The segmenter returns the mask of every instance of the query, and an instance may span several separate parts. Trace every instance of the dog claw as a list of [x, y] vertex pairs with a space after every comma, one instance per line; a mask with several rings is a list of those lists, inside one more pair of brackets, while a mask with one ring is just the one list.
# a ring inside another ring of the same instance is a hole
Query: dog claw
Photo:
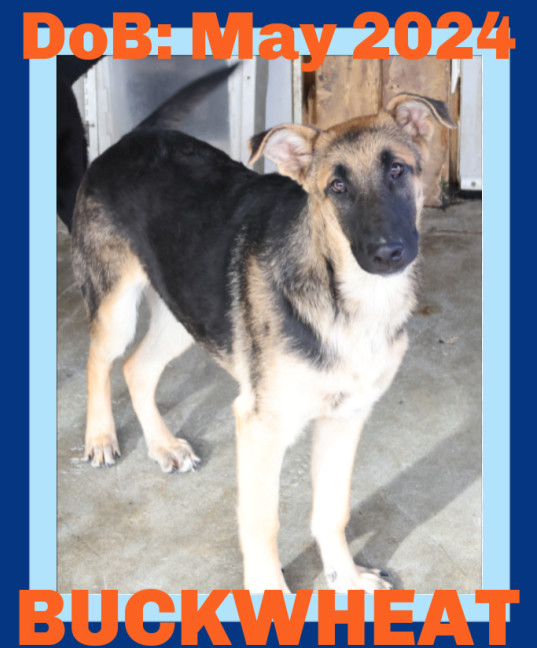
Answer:
[[92, 467], [99, 468], [104, 466], [109, 467], [113, 466], [121, 455], [119, 448], [116, 441], [104, 441], [91, 443], [89, 449], [86, 450], [85, 455], [86, 461], [90, 462]]
[[176, 472], [183, 473], [198, 470], [201, 464], [199, 457], [197, 457], [188, 443], [182, 439], [174, 439], [169, 445], [150, 448], [149, 455], [151, 458], [158, 462], [163, 472], [170, 473]]

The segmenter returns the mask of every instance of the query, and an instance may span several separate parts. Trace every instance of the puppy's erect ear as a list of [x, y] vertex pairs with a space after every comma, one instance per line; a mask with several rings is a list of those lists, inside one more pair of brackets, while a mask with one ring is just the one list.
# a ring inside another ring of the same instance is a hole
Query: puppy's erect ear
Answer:
[[406, 132], [420, 145], [427, 145], [433, 135], [434, 127], [434, 121], [450, 129], [457, 128], [448, 111], [444, 102], [412, 93], [401, 93], [392, 98], [385, 109], [391, 114], [402, 129]]
[[280, 173], [301, 182], [304, 178], [311, 165], [314, 142], [321, 131], [313, 127], [289, 124], [275, 127], [250, 139], [251, 156], [249, 162], [251, 166], [262, 154], [276, 164]]

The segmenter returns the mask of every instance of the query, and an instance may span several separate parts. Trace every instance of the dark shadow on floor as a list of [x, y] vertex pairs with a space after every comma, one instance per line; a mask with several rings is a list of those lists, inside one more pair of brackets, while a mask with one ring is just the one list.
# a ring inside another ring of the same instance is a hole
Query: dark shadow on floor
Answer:
[[[365, 566], [376, 567], [388, 571], [392, 583], [396, 589], [411, 587], [412, 583], [402, 583], [398, 576], [387, 568], [390, 559], [407, 536], [418, 527], [443, 509], [481, 476], [481, 431], [469, 431], [465, 429], [440, 442], [431, 452], [374, 493], [351, 511], [350, 519], [346, 529], [347, 539], [351, 542], [364, 534], [374, 532], [360, 552], [354, 556], [356, 562]], [[312, 541], [309, 547], [284, 568], [286, 580], [292, 591], [308, 588], [322, 570], [320, 558], [316, 544]], [[452, 465], [457, 465], [457, 480], [452, 479]], [[409, 492], [412, 496], [409, 504]]]

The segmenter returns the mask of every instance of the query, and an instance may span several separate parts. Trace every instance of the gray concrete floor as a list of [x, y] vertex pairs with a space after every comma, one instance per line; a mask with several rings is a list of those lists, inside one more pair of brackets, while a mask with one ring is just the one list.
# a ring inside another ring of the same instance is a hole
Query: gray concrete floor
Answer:
[[[423, 593], [450, 588], [469, 594], [481, 586], [481, 202], [468, 200], [444, 210], [425, 210], [421, 243], [424, 262], [418, 309], [410, 324], [410, 348], [390, 390], [378, 404], [363, 433], [355, 468], [347, 536], [357, 562], [387, 570], [395, 586]], [[65, 593], [75, 589], [117, 589], [124, 594], [151, 587], [177, 594], [181, 589], [213, 590], [242, 587], [241, 564], [237, 533], [234, 428], [231, 405], [237, 391], [234, 381], [199, 348], [190, 349], [166, 369], [157, 392], [158, 404], [171, 430], [188, 440], [202, 459], [202, 469], [197, 473], [165, 475], [148, 457], [118, 361], [113, 373], [113, 404], [122, 456], [114, 468], [97, 470], [82, 460], [86, 402], [85, 366], [88, 346], [88, 331], [79, 290], [73, 282], [67, 230], [58, 223], [58, 590]], [[288, 453], [282, 471], [280, 555], [290, 589], [324, 588], [320, 558], [309, 532], [310, 501], [310, 440], [307, 431]]]

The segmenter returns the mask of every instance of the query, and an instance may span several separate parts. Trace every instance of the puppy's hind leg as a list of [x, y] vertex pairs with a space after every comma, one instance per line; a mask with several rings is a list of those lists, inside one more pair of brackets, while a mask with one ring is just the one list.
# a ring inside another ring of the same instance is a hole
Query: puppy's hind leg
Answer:
[[108, 466], [113, 465], [120, 454], [112, 412], [110, 376], [113, 361], [122, 354], [134, 335], [136, 328], [137, 308], [143, 285], [147, 280], [138, 263], [129, 263], [123, 276], [101, 302], [92, 320], [90, 331], [90, 343], [87, 370], [88, 396], [88, 405], [85, 444], [85, 455], [94, 467]]
[[149, 329], [141, 344], [123, 366], [123, 370], [129, 389], [134, 409], [142, 426], [150, 457], [158, 462], [164, 472], [186, 472], [197, 469], [200, 461], [186, 440], [176, 437], [170, 432], [158, 410], [155, 400], [155, 393], [160, 376], [168, 363], [183, 352], [193, 343], [193, 339], [175, 318], [161, 299], [152, 288], [148, 287], [146, 293], [147, 300], [151, 311], [151, 316]]

